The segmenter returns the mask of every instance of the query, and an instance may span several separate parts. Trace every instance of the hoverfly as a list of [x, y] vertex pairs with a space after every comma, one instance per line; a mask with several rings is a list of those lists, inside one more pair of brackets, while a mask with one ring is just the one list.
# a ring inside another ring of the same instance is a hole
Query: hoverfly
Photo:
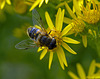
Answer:
[[[32, 13], [33, 27], [29, 27], [27, 30], [27, 33], [30, 38], [31, 39], [25, 40], [24, 40], [18, 43], [15, 47], [15, 48], [20, 49], [26, 49], [31, 48], [36, 46], [45, 47], [49, 47], [47, 48], [51, 50], [58, 46], [56, 44], [56, 39], [55, 38], [50, 36], [50, 34], [46, 32], [46, 31], [43, 27], [42, 19], [41, 18], [38, 12], [34, 9], [33, 9]], [[40, 28], [35, 27], [36, 25], [40, 27]]]

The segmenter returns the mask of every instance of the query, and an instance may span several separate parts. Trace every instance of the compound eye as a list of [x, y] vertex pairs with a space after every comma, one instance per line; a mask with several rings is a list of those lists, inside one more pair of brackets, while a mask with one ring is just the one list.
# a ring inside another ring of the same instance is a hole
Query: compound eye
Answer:
[[28, 34], [31, 30], [31, 28], [28, 28], [27, 30]]

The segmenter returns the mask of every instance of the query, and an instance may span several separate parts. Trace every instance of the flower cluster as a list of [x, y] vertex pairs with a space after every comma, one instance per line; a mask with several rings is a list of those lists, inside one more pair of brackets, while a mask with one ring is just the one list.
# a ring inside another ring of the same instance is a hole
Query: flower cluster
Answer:
[[[98, 42], [100, 37], [100, 2], [97, 0], [61, 0], [53, 1], [55, 0], [48, 1], [50, 0], [10, 0], [0, 0], [0, 13], [2, 17], [0, 17], [1, 18], [0, 20], [4, 20], [2, 18], [3, 16], [5, 18], [3, 14], [3, 10], [7, 7], [5, 6], [12, 6], [14, 11], [15, 12], [19, 14], [25, 14], [25, 12], [29, 17], [31, 12], [35, 7], [37, 9], [38, 7], [36, 6], [39, 6], [39, 11], [43, 6], [44, 8], [43, 3], [45, 3], [47, 4], [45, 8], [47, 9], [49, 5], [52, 6], [51, 10], [55, 10], [53, 15], [55, 15], [55, 23], [54, 25], [54, 21], [50, 15], [49, 10], [45, 10], [43, 9], [45, 17], [44, 20], [45, 18], [48, 27], [46, 30], [47, 33], [52, 37], [56, 39], [56, 43], [57, 47], [51, 50], [46, 47], [39, 47], [37, 51], [38, 52], [42, 51], [40, 56], [40, 60], [42, 60], [48, 52], [50, 53], [49, 60], [49, 68], [50, 70], [53, 59], [53, 55], [56, 54], [57, 54], [58, 59], [63, 70], [66, 68], [64, 66], [68, 67], [67, 59], [65, 53], [65, 51], [74, 54], [78, 54], [68, 45], [71, 45], [67, 43], [75, 44], [79, 44], [80, 42], [76, 40], [78, 40], [77, 37], [78, 35], [82, 40], [83, 46], [86, 48], [88, 44], [88, 39], [94, 38], [97, 43], [94, 45], [97, 45], [97, 49], [98, 51], [100, 50], [99, 47], [100, 42]], [[100, 64], [95, 62], [95, 60], [93, 60], [90, 66], [89, 71], [87, 77], [82, 67], [79, 63], [75, 66], [77, 66], [77, 69], [79, 76], [78, 78], [73, 72], [69, 71], [68, 73], [71, 77], [76, 79], [80, 78], [84, 79], [89, 78], [99, 78], [100, 76], [97, 74], [100, 74], [100, 69], [99, 71], [95, 73], [95, 69], [96, 67], [100, 68]], [[14, 29], [14, 36], [19, 38], [24, 35], [24, 31], [22, 31], [23, 27], [22, 28], [18, 28]], [[70, 2], [74, 4], [73, 5], [71, 8], [69, 5]], [[74, 39], [73, 39], [69, 37], [73, 34], [74, 34]], [[10, 8], [6, 10], [10, 11]], [[55, 6], [53, 3], [55, 3], [56, 2]], [[29, 13], [28, 15], [27, 13], [28, 11]], [[57, 14], [56, 12], [57, 10]], [[25, 18], [27, 18], [26, 16]]]
[[[64, 5], [65, 5], [66, 8], [68, 12], [72, 18], [72, 19], [65, 17], [64, 18], [64, 23], [68, 24], [70, 24], [68, 25], [73, 24], [72, 28], [69, 33], [70, 34], [75, 33], [75, 36], [78, 34], [82, 36], [82, 39], [84, 47], [87, 47], [87, 38], [89, 34], [93, 35], [94, 37], [98, 37], [95, 35], [99, 34], [97, 33], [99, 29], [98, 28], [99, 24], [98, 23], [100, 22], [99, 18], [100, 20], [100, 11], [99, 6], [100, 8], [100, 4], [99, 2], [94, 0], [86, 1], [86, 6], [83, 5], [84, 0], [78, 0], [80, 1], [76, 0], [73, 0], [73, 10], [71, 10], [71, 9], [66, 2], [60, 3], [56, 8], [60, 7]], [[93, 6], [93, 7], [91, 6], [92, 4]]]
[[88, 75], [86, 76], [85, 72], [81, 65], [81, 64], [78, 63], [76, 64], [77, 70], [79, 77], [74, 74], [73, 72], [69, 71], [68, 74], [69, 74], [71, 78], [76, 79], [88, 79], [86, 78], [91, 79], [99, 79], [100, 77], [100, 71], [99, 69], [96, 73], [95, 70], [96, 72], [96, 67], [100, 68], [100, 63], [96, 63], [95, 60], [93, 60], [90, 65], [88, 72]]

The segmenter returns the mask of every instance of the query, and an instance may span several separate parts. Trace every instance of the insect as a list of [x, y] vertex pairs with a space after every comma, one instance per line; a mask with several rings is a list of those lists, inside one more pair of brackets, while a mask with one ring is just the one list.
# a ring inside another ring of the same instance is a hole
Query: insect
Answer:
[[[57, 47], [56, 43], [56, 39], [55, 38], [50, 36], [50, 31], [48, 34], [46, 31], [43, 26], [42, 20], [38, 12], [34, 9], [33, 9], [32, 13], [33, 27], [29, 27], [27, 30], [27, 33], [30, 38], [31, 39], [25, 40], [24, 40], [20, 42], [16, 45], [15, 44], [15, 48], [20, 49], [26, 49], [31, 48], [36, 46], [43, 47], [48, 47], [49, 50], [51, 50], [55, 48], [56, 47]], [[39, 28], [34, 26], [37, 26], [35, 25], [39, 26]]]

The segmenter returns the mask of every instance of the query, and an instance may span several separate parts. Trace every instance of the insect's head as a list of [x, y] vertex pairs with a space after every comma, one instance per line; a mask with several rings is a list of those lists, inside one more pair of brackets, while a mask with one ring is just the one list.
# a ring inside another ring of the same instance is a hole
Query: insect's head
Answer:
[[30, 27], [27, 29], [27, 33], [30, 37], [31, 35], [35, 29], [36, 28]]

